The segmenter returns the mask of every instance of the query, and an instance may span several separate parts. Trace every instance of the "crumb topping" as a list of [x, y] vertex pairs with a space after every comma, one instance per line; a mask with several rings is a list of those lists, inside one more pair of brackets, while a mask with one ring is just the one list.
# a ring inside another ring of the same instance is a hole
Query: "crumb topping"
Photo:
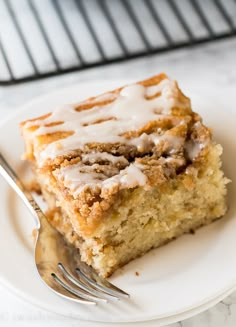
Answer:
[[125, 188], [134, 188], [138, 186], [148, 187], [158, 184], [182, 171], [189, 162], [194, 162], [198, 159], [211, 140], [211, 133], [202, 123], [200, 117], [192, 111], [189, 99], [182, 94], [175, 81], [171, 81], [165, 75], [161, 75], [148, 84], [142, 83], [130, 85], [115, 91], [88, 100], [79, 104], [66, 106], [56, 109], [48, 115], [24, 123], [23, 128], [31, 131], [31, 140], [38, 140], [34, 144], [34, 156], [40, 168], [49, 165], [53, 166], [53, 176], [66, 187], [74, 198], [87, 192], [103, 198]]

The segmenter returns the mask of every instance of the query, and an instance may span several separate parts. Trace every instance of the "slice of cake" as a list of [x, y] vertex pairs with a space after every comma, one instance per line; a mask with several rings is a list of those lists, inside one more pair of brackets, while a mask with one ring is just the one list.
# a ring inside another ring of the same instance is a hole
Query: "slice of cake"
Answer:
[[180, 90], [176, 82], [171, 80], [163, 73], [147, 80], [112, 91], [76, 104], [63, 106], [43, 116], [22, 123], [21, 128], [26, 147], [25, 158], [31, 162], [35, 177], [49, 208], [47, 216], [51, 224], [71, 243], [79, 250], [83, 261], [92, 266], [100, 274], [106, 277], [112, 274], [117, 268], [142, 255], [151, 249], [160, 246], [185, 233], [190, 232], [223, 216], [226, 211], [226, 180], [221, 169], [221, 159], [222, 147], [212, 141], [211, 130], [203, 124], [200, 116], [192, 111], [190, 101]]

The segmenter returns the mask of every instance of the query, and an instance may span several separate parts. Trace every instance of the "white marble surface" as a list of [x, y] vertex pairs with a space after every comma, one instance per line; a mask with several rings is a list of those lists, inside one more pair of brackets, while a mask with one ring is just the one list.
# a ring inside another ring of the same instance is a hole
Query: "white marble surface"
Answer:
[[[165, 71], [172, 77], [180, 81], [180, 84], [183, 89], [187, 89], [189, 79], [191, 79], [191, 84], [197, 85], [201, 84], [201, 87], [206, 88], [210, 85], [216, 87], [222, 94], [222, 98], [227, 93], [227, 89], [231, 88], [235, 89], [235, 99], [236, 97], [236, 39], [232, 39], [189, 49], [181, 50], [166, 54], [152, 56], [152, 57], [135, 60], [125, 63], [102, 67], [46, 80], [4, 88], [0, 88], [0, 121], [4, 120], [7, 116], [15, 112], [18, 106], [31, 99], [36, 96], [55, 90], [61, 87], [69, 86], [74, 83], [86, 81], [92, 81], [100, 79], [124, 79], [129, 78], [136, 79], [140, 79], [161, 71]], [[79, 326], [86, 327], [86, 323], [84, 323], [51, 314], [30, 305], [17, 298], [0, 285], [0, 327], [21, 326], [26, 327], [36, 325], [49, 327], [54, 326]], [[221, 326], [232, 327], [236, 325], [236, 292], [209, 310], [196, 316], [181, 322], [171, 325], [171, 327], [183, 326], [184, 327], [219, 327]]]

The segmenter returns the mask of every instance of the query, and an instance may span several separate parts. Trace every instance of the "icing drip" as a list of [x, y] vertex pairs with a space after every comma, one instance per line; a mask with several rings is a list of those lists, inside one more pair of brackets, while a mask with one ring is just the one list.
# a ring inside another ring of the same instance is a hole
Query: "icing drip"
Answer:
[[188, 141], [187, 143], [186, 141], [185, 147], [186, 153], [187, 151], [188, 158], [192, 161], [197, 157], [198, 157], [202, 149], [204, 149], [204, 148], [206, 144], [200, 143], [195, 143], [192, 141]]
[[[209, 145], [210, 140], [209, 136], [205, 136], [200, 140], [202, 141], [192, 140], [187, 140], [184, 146], [187, 157], [192, 161], [197, 158], [205, 147]], [[193, 126], [194, 130], [203, 128], [201, 122], [197, 121]]]

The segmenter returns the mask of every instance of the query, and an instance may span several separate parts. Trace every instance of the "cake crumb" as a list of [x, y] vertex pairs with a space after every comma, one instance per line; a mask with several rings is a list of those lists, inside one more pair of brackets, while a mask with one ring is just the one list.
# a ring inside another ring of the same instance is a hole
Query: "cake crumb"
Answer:
[[38, 183], [34, 180], [31, 180], [26, 183], [24, 183], [24, 185], [29, 192], [33, 192], [39, 195], [41, 195], [41, 189]]
[[31, 237], [32, 236], [34, 242], [35, 242], [37, 237], [38, 231], [35, 227], [32, 231]]
[[140, 275], [138, 271], [136, 271], [135, 274], [137, 276], [139, 276]]

